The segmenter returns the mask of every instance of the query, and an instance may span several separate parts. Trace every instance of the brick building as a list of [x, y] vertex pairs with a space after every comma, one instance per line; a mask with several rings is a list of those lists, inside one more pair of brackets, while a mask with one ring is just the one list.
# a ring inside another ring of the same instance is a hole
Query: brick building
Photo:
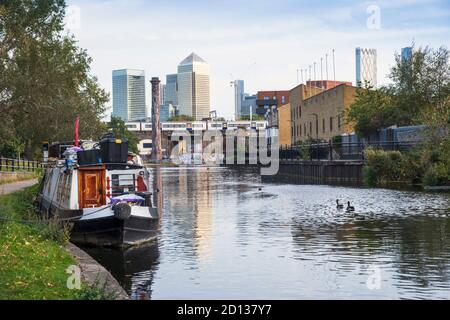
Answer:
[[265, 115], [267, 111], [276, 108], [276, 109], [288, 103], [289, 103], [289, 97], [290, 91], [284, 90], [282, 91], [259, 91], [257, 94], [256, 106], [257, 104], [256, 113], [259, 115]]
[[317, 91], [314, 87], [308, 87], [302, 84], [291, 90], [290, 96], [291, 114], [292, 118], [291, 125], [292, 143], [296, 143], [309, 140], [330, 140], [335, 136], [353, 132], [353, 128], [347, 124], [344, 118], [344, 112], [354, 101], [357, 88], [346, 84], [342, 84], [327, 90], [321, 90]]

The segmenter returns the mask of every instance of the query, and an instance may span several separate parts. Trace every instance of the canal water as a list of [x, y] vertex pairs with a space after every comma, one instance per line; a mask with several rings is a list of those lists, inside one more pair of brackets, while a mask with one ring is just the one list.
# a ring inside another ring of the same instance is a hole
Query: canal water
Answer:
[[[167, 168], [153, 170], [154, 180], [160, 191], [158, 198], [162, 213], [159, 239], [151, 244], [126, 250], [88, 249], [89, 253], [111, 271], [128, 292], [132, 299], [427, 299], [450, 299], [450, 194], [321, 186], [262, 184], [257, 172], [232, 170], [224, 168]], [[351, 201], [356, 208], [355, 214], [336, 210], [336, 199], [346, 202]]]

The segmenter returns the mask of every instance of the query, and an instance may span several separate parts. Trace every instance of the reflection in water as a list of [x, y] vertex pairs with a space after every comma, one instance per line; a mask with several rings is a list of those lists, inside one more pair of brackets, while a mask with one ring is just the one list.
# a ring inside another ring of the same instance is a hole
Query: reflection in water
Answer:
[[203, 171], [198, 174], [197, 187], [197, 201], [193, 203], [194, 211], [197, 213], [195, 219], [196, 224], [195, 227], [195, 246], [199, 262], [209, 260], [211, 253], [211, 237], [213, 225], [213, 218], [211, 194], [209, 176], [207, 172]]
[[[122, 255], [103, 249], [93, 253], [117, 277], [134, 299], [144, 298], [161, 299], [289, 299], [293, 298], [332, 299], [361, 299], [450, 298], [450, 195], [376, 189], [359, 189], [335, 187], [261, 184], [259, 176], [251, 172], [238, 172], [222, 168], [168, 168], [153, 171], [155, 184], [161, 192], [157, 195], [158, 205], [164, 210], [158, 242], [145, 251]], [[377, 291], [367, 286], [367, 281], [374, 267], [380, 269], [381, 285]], [[346, 203], [349, 199], [356, 208], [354, 215], [336, 210], [336, 199]]]
[[159, 216], [162, 218], [164, 211], [163, 213], [164, 208], [163, 204], [164, 200], [164, 190], [163, 186], [162, 173], [160, 168], [159, 167], [152, 170], [151, 171], [152, 175], [153, 189], [153, 200], [154, 206], [156, 206], [157, 207]]
[[96, 259], [97, 261], [108, 269], [130, 295], [131, 299], [140, 300], [147, 300], [151, 298], [152, 292], [152, 286], [154, 274], [158, 266], [159, 252], [157, 241], [142, 246], [123, 249], [99, 248], [85, 248], [86, 252]]

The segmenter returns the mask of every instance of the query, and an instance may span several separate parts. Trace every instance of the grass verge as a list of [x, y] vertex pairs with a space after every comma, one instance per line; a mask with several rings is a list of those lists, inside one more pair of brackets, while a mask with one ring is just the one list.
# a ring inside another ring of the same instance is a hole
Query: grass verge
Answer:
[[17, 174], [6, 173], [0, 174], [0, 185], [5, 184], [21, 181], [35, 179], [33, 178], [37, 178], [37, 173], [30, 172], [28, 173], [15, 173]]
[[32, 203], [37, 190], [37, 185], [9, 195], [0, 197], [0, 217], [9, 219], [33, 221], [32, 223], [25, 224], [13, 221], [6, 221], [0, 220], [0, 300], [106, 300], [113, 298], [103, 292], [102, 288], [96, 288], [83, 284], [81, 290], [71, 290], [67, 288], [67, 280], [69, 276], [66, 272], [68, 267], [77, 264], [75, 260], [64, 248], [67, 238], [65, 230], [51, 225], [40, 223], [35, 215]]

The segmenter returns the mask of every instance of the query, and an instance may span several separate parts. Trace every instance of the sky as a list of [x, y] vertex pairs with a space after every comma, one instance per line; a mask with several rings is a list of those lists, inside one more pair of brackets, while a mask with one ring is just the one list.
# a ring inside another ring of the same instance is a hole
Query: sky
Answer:
[[323, 73], [325, 78], [325, 54], [329, 56], [329, 79], [333, 81], [332, 50], [335, 49], [336, 80], [355, 82], [355, 47], [378, 49], [378, 84], [389, 84], [388, 74], [402, 48], [415, 43], [416, 47], [425, 46], [436, 48], [441, 46], [450, 47], [450, 0], [381, 0], [377, 1], [323, 0], [308, 1], [298, 0], [146, 0], [68, 0], [66, 28], [79, 42], [92, 58], [92, 74], [97, 77], [101, 86], [110, 94], [112, 89], [112, 70], [128, 68], [145, 70], [147, 84], [147, 106], [151, 105], [150, 77], [159, 77], [164, 84], [166, 74], [176, 73], [178, 64], [193, 51], [208, 62], [211, 68], [211, 110], [217, 110], [219, 116], [234, 119], [234, 90], [230, 85], [231, 80], [240, 79], [245, 80], [245, 91], [251, 94], [265, 90], [291, 90], [302, 79], [298, 69], [307, 69], [316, 62], [316, 79], [321, 77], [320, 61], [323, 57]]

